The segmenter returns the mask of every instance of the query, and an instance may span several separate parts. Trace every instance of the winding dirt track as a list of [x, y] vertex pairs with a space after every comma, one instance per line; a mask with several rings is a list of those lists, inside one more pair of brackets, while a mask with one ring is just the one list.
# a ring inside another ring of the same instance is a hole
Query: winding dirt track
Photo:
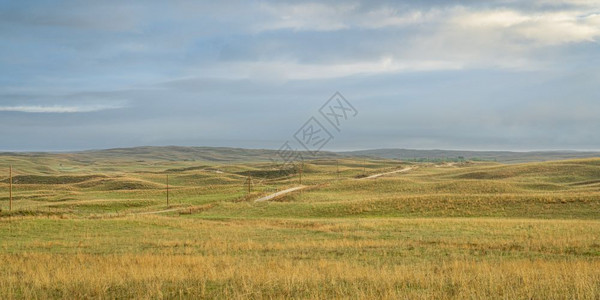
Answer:
[[176, 208], [168, 209], [157, 211], [141, 212], [137, 213], [133, 213], [131, 214], [138, 215], [142, 215], [157, 214], [169, 212], [180, 211], [180, 210], [189, 209], [189, 207], [179, 207], [181, 208]]
[[[27, 209], [45, 207], [51, 207], [69, 205], [81, 205], [98, 203], [111, 202], [126, 202], [131, 200], [125, 199], [96, 199], [94, 200], [86, 200], [68, 201], [64, 201], [44, 203], [39, 204], [27, 205], [20, 208], [23, 209]], [[145, 199], [140, 199], [143, 200], [147, 200]]]
[[267, 201], [286, 194], [299, 190], [309, 187], [307, 186], [299, 186], [295, 187], [280, 191], [273, 194], [268, 195], [255, 200], [254, 202], [258, 202]]
[[[62, 205], [75, 204], [82, 204], [104, 202], [114, 202], [127, 201], [120, 199], [101, 199], [97, 200], [78, 201], [68, 202], [50, 203], [32, 206], [33, 207], [58, 206]], [[296, 186], [257, 199], [253, 202], [259, 202], [268, 201], [283, 195], [307, 188], [310, 186]], [[402, 169], [389, 172], [380, 173], [361, 178], [357, 180], [374, 179], [387, 175], [399, 173], [407, 172], [413, 169], [412, 167], [407, 167]], [[156, 211], [133, 213], [132, 214], [136, 215], [140, 215], [157, 214], [176, 211], [182, 210], [187, 208], [171, 208], [173, 209], [168, 209]]]
[[[296, 186], [298, 187], [289, 188], [257, 199], [253, 202], [259, 202], [268, 201], [280, 196], [309, 187], [307, 186]], [[369, 179], [375, 179], [383, 176], [388, 175], [399, 173], [407, 172], [413, 169], [412, 167], [407, 167], [402, 169], [389, 172], [386, 172], [372, 175], [362, 178], [358, 179], [360, 180]]]
[[409, 171], [413, 169], [412, 167], [407, 167], [402, 169], [389, 172], [381, 173], [372, 175], [362, 178], [358, 179], [360, 180], [371, 179], [375, 179], [383, 176], [388, 175], [399, 173], [401, 173]]
[[[30, 208], [51, 207], [67, 205], [81, 205], [108, 202], [126, 202], [131, 200], [123, 199], [98, 199], [96, 200], [69, 201], [53, 203], [45, 203], [36, 205], [32, 205], [23, 207], [24, 208]], [[179, 208], [174, 208], [161, 210], [157, 211], [152, 211], [128, 213], [126, 214], [135, 215], [140, 215], [157, 214], [176, 211], [187, 209], [189, 207], [177, 207]]]

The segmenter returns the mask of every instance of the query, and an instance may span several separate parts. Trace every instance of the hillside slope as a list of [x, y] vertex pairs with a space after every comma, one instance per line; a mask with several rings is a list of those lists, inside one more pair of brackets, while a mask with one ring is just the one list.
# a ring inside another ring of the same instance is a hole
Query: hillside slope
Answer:
[[425, 161], [446, 160], [472, 160], [495, 161], [503, 163], [521, 163], [571, 159], [600, 157], [600, 152], [559, 151], [544, 151], [522, 152], [500, 151], [473, 151], [451, 150], [425, 150], [403, 149], [373, 149], [371, 150], [366, 150], [339, 152], [341, 154], [351, 156], [357, 156], [376, 157], [390, 159]]

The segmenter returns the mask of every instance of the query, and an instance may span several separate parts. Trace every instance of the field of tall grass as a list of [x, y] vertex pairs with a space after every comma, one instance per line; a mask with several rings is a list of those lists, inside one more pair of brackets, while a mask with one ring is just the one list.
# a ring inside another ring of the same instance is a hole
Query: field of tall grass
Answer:
[[[88, 298], [186, 298], [257, 299], [310, 298], [456, 299], [475, 298], [532, 299], [600, 299], [600, 159], [593, 159], [511, 165], [491, 163], [434, 164], [406, 163], [388, 160], [308, 160], [303, 167], [303, 184], [309, 188], [265, 202], [253, 203], [258, 197], [300, 184], [296, 170], [282, 172], [265, 163], [220, 164], [188, 161], [145, 161], [140, 168], [132, 162], [105, 160], [91, 164], [48, 160], [31, 162], [31, 158], [3, 157], [2, 163], [15, 165], [14, 211], [8, 211], [8, 193], [0, 193], [0, 299]], [[410, 165], [413, 170], [370, 180], [362, 176], [395, 170]], [[166, 174], [170, 182], [170, 206], [166, 207]], [[9, 182], [0, 176], [0, 190], [7, 190]], [[248, 175], [252, 177], [251, 192], [247, 192]]]
[[1, 233], [3, 237], [0, 273], [0, 295], [5, 298], [176, 298], [180, 296], [194, 298], [331, 298], [339, 297], [380, 298], [517, 298], [542, 299], [557, 298], [596, 299], [600, 296], [600, 221], [578, 221], [507, 219], [395, 219], [290, 220], [280, 219], [258, 220], [237, 219], [225, 220], [198, 220], [157, 216], [89, 220], [27, 218], [3, 222]]

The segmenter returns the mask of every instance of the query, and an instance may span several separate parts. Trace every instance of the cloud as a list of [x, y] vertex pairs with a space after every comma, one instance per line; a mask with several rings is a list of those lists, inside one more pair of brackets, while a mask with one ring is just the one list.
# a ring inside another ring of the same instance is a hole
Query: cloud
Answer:
[[[422, 7], [410, 7], [403, 3], [395, 4], [391, 2], [370, 6], [360, 2], [327, 4], [321, 3], [263, 3], [260, 7], [268, 17], [254, 24], [252, 28], [259, 31], [286, 30], [322, 32], [333, 31], [397, 28], [410, 28], [418, 32], [423, 28], [435, 34], [444, 32], [461, 31], [467, 33], [471, 31], [481, 32], [500, 33], [515, 41], [519, 38], [533, 42], [537, 45], [552, 46], [566, 43], [591, 42], [600, 35], [600, 18], [597, 11], [588, 6], [588, 1], [552, 1], [545, 4], [553, 7], [534, 10], [528, 10], [517, 6], [511, 7], [503, 3], [494, 8], [486, 8], [462, 4]], [[571, 5], [566, 9], [556, 9], [561, 5]]]
[[332, 31], [347, 28], [347, 24], [344, 21], [344, 16], [355, 8], [355, 4], [334, 5], [321, 4], [323, 3], [280, 4], [262, 3], [261, 8], [271, 17], [265, 22], [259, 23], [254, 27], [256, 31], [285, 29], [304, 30]]
[[[402, 72], [413, 72], [439, 70], [458, 70], [463, 67], [460, 63], [451, 61], [421, 60], [417, 61], [405, 60], [399, 60], [389, 56], [377, 59], [344, 63], [316, 64], [301, 63], [294, 61], [270, 61], [228, 64], [227, 68], [219, 67], [222, 77], [233, 74], [235, 79], [252, 78], [256, 81], [273, 81], [278, 82], [290, 80], [313, 80], [339, 78], [356, 75], [361, 75], [366, 76], [378, 74], [386, 74]], [[215, 70], [211, 74], [219, 74], [219, 71]]]
[[581, 11], [565, 11], [534, 13], [525, 13], [513, 10], [501, 9], [499, 10], [477, 11], [468, 10], [458, 14], [450, 20], [450, 24], [454, 25], [465, 32], [474, 31], [504, 34], [506, 42], [529, 44], [533, 46], [551, 46], [570, 43], [593, 42], [600, 36], [600, 15]]
[[130, 4], [122, 3], [116, 6], [108, 1], [89, 3], [85, 5], [79, 5], [74, 1], [68, 1], [46, 2], [37, 1], [35, 5], [15, 3], [7, 4], [0, 8], [0, 23], [7, 25], [26, 25], [43, 28], [49, 28], [54, 27], [79, 30], [85, 29], [98, 30], [107, 30], [115, 32], [122, 31], [133, 31], [137, 30], [141, 18], [145, 16], [145, 7], [142, 3], [134, 4]]
[[306, 3], [263, 3], [260, 7], [262, 12], [268, 16], [264, 21], [256, 23], [253, 29], [259, 31], [290, 29], [297, 31], [336, 31], [350, 29], [374, 29], [390, 27], [398, 27], [419, 24], [439, 18], [443, 12], [437, 9], [415, 9], [402, 6], [396, 6], [390, 3], [376, 7], [365, 7], [364, 3], [357, 2], [349, 3], [335, 3], [329, 4], [308, 2]]
[[[584, 143], [587, 148], [600, 147], [595, 135], [600, 126], [592, 114], [598, 110], [598, 58], [600, 23], [598, 0], [485, 1], [459, 0], [395, 1], [339, 0], [325, 1], [186, 1], [106, 1], [90, 4], [67, 0], [49, 3], [29, 3], [14, 1], [0, 5], [0, 134], [11, 136], [15, 148], [83, 148], [168, 142], [174, 131], [182, 145], [194, 141], [207, 146], [221, 137], [234, 141], [286, 139], [333, 91], [339, 90], [361, 110], [361, 119], [355, 123], [362, 137], [347, 129], [348, 147], [383, 146], [388, 140], [393, 146], [434, 147], [456, 147], [481, 146], [495, 139], [497, 148], [511, 148], [511, 137], [523, 137], [522, 144], [549, 146], [568, 135], [574, 144], [553, 144], [568, 149]], [[58, 141], [51, 133], [58, 130], [70, 138]], [[412, 137], [429, 143], [409, 145], [404, 142]], [[548, 144], [534, 144], [542, 137], [548, 137]]]
[[[207, 74], [219, 74], [226, 73], [247, 78], [313, 79], [339, 77], [360, 74], [379, 74], [424, 71], [438, 71], [462, 69], [482, 69], [542, 70], [556, 67], [561, 64], [556, 58], [570, 53], [569, 47], [575, 47], [581, 44], [595, 44], [600, 34], [600, 17], [588, 2], [571, 1], [521, 4], [501, 1], [487, 5], [474, 5], [470, 3], [434, 3], [430, 5], [415, 5], [399, 2], [383, 2], [371, 3], [359, 1], [348, 3], [321, 3], [307, 2], [277, 3], [263, 2], [259, 9], [263, 17], [248, 24], [250, 39], [243, 35], [238, 39], [228, 40], [219, 53], [220, 63], [213, 66], [204, 66]], [[203, 76], [197, 73], [186, 76]]]
[[105, 110], [122, 108], [122, 106], [99, 105], [83, 106], [67, 106], [57, 105], [51, 106], [31, 105], [26, 106], [0, 106], [0, 112], [12, 112], [35, 113], [82, 113], [102, 111]]

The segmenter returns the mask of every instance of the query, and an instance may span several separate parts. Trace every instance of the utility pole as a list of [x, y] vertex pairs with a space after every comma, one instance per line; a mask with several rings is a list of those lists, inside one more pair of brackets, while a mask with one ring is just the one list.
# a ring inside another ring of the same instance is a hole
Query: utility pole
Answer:
[[302, 185], [302, 179], [303, 165], [303, 161], [300, 166], [299, 177], [299, 184]]
[[12, 165], [10, 165], [9, 170], [9, 210], [12, 211], [12, 182], [13, 184], [12, 175]]
[[166, 178], [166, 193], [167, 207], [169, 207], [169, 177], [167, 173]]
[[340, 161], [336, 160], [336, 169], [337, 179], [339, 179], [339, 174], [340, 176], [339, 169], [339, 162]]
[[251, 176], [248, 176], [247, 181], [247, 189], [249, 195], [251, 192], [252, 180]]

